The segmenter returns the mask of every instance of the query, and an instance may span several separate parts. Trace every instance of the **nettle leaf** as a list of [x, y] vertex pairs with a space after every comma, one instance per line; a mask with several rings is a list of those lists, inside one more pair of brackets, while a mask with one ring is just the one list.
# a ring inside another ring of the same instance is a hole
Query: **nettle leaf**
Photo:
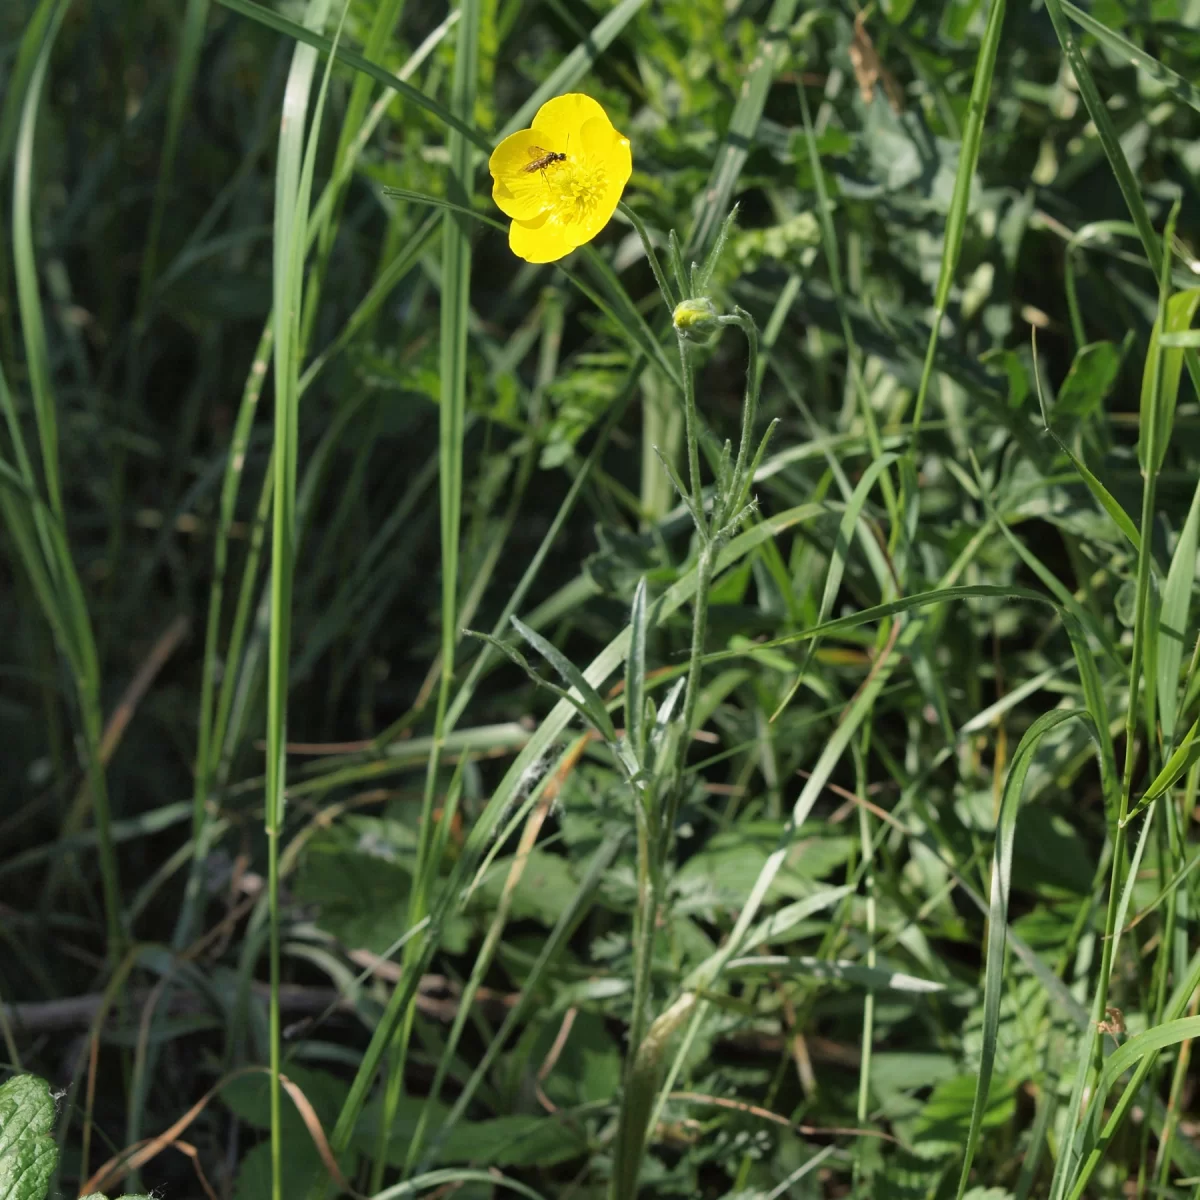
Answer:
[[[713, 837], [702, 850], [688, 860], [676, 874], [674, 883], [680, 898], [680, 912], [739, 907], [777, 844], [778, 826], [771, 822], [748, 823], [741, 829]], [[769, 900], [787, 899], [802, 900], [814, 893], [814, 883], [845, 862], [854, 850], [854, 839], [838, 836], [824, 836], [800, 839], [792, 846], [767, 895]]]
[[[856, 154], [851, 159], [853, 175], [838, 174], [842, 194], [850, 198], [871, 199], [891, 194], [902, 194], [906, 203], [912, 201], [942, 213], [949, 210], [957, 169], [959, 148], [957, 143], [935, 136], [915, 108], [897, 115], [881, 96], [866, 108]], [[971, 188], [971, 208], [975, 207], [979, 193], [978, 180], [974, 179]]]
[[[995, 1051], [995, 1068], [1003, 1075], [1014, 1078], [1027, 1078], [1036, 1073], [1038, 1060], [1035, 1030], [1045, 1011], [1045, 995], [1036, 979], [1026, 976], [1002, 995]], [[971, 1009], [964, 1022], [962, 1046], [965, 1064], [977, 1071], [982, 1054], [984, 1014], [982, 1002]]]
[[[306, 1130], [301, 1127], [299, 1133], [290, 1137], [285, 1134], [285, 1152], [282, 1159], [282, 1189], [284, 1196], [305, 1196], [314, 1183], [320, 1179], [325, 1167]], [[234, 1200], [259, 1200], [272, 1194], [272, 1170], [271, 1147], [269, 1141], [263, 1141], [249, 1150], [241, 1160], [234, 1189]]]
[[[571, 1033], [560, 1051], [554, 1068], [543, 1082], [547, 1095], [561, 1107], [611, 1100], [620, 1090], [623, 1067], [621, 1048], [601, 1015], [580, 1009], [571, 1027]], [[562, 1017], [556, 1012], [548, 1016], [539, 1032], [535, 1049], [529, 1061], [535, 1064], [542, 1062], [561, 1037]]]
[[[264, 1131], [270, 1129], [270, 1077], [265, 1073], [252, 1073], [233, 1078], [221, 1091], [221, 1100], [230, 1111], [249, 1126]], [[349, 1088], [344, 1081], [329, 1073], [291, 1063], [282, 1067], [282, 1073], [299, 1087], [324, 1125], [333, 1122]], [[286, 1091], [283, 1102], [284, 1122], [293, 1119], [301, 1135], [306, 1136], [303, 1123]]]
[[474, 1122], [461, 1122], [454, 1127], [440, 1150], [439, 1161], [443, 1164], [481, 1162], [504, 1168], [523, 1166], [545, 1168], [587, 1154], [588, 1146], [584, 1131], [563, 1112], [562, 1118], [528, 1115], [515, 1115]]
[[888, 1158], [883, 1170], [874, 1178], [873, 1200], [922, 1200], [936, 1193], [941, 1171], [931, 1165], [907, 1154], [899, 1153]]
[[598, 524], [593, 528], [598, 549], [585, 560], [584, 567], [587, 574], [601, 591], [624, 599], [630, 597], [641, 579], [645, 578], [651, 587], [668, 585], [676, 580], [677, 574], [674, 568], [663, 564], [651, 537], [632, 533], [613, 525]]
[[[533, 919], [546, 926], [553, 926], [578, 888], [579, 883], [567, 858], [534, 847], [526, 854], [522, 873], [512, 895], [511, 919]], [[485, 913], [494, 912], [507, 883], [513, 857], [497, 858], [482, 884], [473, 892], [472, 903]]]
[[[481, 1163], [495, 1167], [534, 1166], [545, 1167], [580, 1156], [587, 1151], [586, 1136], [565, 1108], [559, 1116], [511, 1115], [476, 1121], [459, 1120], [441, 1144], [435, 1157], [438, 1165]], [[432, 1104], [426, 1097], [402, 1097], [389, 1130], [385, 1153], [390, 1164], [399, 1167], [404, 1164], [412, 1137], [416, 1130], [424, 1108]], [[364, 1154], [374, 1154], [378, 1144], [377, 1134], [380, 1111], [378, 1103], [366, 1106], [354, 1142]], [[450, 1112], [446, 1106], [436, 1102], [426, 1118], [431, 1128], [438, 1128]]]
[[[283, 1191], [285, 1196], [303, 1196], [311, 1184], [323, 1175], [325, 1168], [309, 1132], [288, 1093], [284, 1090], [281, 1108], [281, 1129], [286, 1152], [283, 1159]], [[300, 1088], [326, 1130], [331, 1129], [348, 1091], [348, 1083], [328, 1073], [286, 1062], [282, 1073]], [[270, 1079], [264, 1072], [235, 1077], [222, 1091], [221, 1099], [228, 1109], [248, 1126], [266, 1132], [270, 1127]], [[235, 1200], [256, 1200], [271, 1193], [271, 1159], [269, 1142], [264, 1141], [247, 1152], [240, 1165], [235, 1186]]]
[[35, 1076], [22, 1074], [0, 1086], [0, 1200], [44, 1200], [58, 1157], [57, 1147], [50, 1134], [55, 1118], [55, 1106], [47, 1082]]
[[[932, 1159], [961, 1154], [969, 1132], [977, 1078], [972, 1075], [960, 1075], [938, 1084], [914, 1123], [912, 1135], [913, 1150], [919, 1157]], [[982, 1122], [983, 1129], [995, 1128], [1009, 1123], [1015, 1115], [1018, 1079], [994, 1076]]]
[[[405, 928], [416, 832], [399, 822], [356, 815], [343, 818], [334, 827], [317, 833], [305, 848], [295, 882], [296, 898], [317, 908], [316, 924], [350, 948], [385, 953]], [[452, 954], [464, 950], [470, 930], [469, 922], [458, 916], [447, 921], [442, 942]]]

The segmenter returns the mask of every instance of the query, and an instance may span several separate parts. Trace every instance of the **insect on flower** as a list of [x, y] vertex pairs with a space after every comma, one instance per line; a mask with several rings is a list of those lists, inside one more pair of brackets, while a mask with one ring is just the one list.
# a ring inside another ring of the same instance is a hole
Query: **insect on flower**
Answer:
[[556, 163], [567, 161], [567, 154], [544, 150], [541, 146], [529, 146], [528, 151], [533, 160], [523, 169], [527, 172], [543, 171], [548, 167]]
[[511, 134], [496, 147], [489, 160], [495, 204], [512, 220], [509, 237], [510, 249], [526, 261], [537, 263], [554, 262], [595, 237], [610, 220], [632, 171], [630, 141], [614, 128], [603, 108], [591, 97], [574, 92], [549, 101], [538, 110], [530, 128]]

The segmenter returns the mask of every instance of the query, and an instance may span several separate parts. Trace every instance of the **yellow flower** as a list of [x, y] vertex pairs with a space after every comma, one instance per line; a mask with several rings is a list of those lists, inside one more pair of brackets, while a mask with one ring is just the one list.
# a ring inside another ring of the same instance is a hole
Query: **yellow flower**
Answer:
[[512, 221], [508, 240], [513, 253], [532, 263], [554, 262], [595, 237], [609, 221], [632, 171], [630, 141], [614, 128], [603, 108], [590, 96], [574, 93], [551, 99], [538, 110], [530, 128], [510, 135], [495, 148], [489, 161], [495, 203]]

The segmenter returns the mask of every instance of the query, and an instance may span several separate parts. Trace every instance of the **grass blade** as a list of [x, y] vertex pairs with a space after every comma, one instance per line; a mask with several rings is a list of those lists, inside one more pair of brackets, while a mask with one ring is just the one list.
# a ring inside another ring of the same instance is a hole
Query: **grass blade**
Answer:
[[[463, 494], [464, 425], [467, 402], [467, 372], [471, 277], [470, 225], [463, 214], [449, 211], [443, 219], [439, 359], [439, 474], [441, 573], [441, 621], [440, 676], [434, 720], [435, 749], [427, 763], [412, 895], [405, 918], [410, 926], [428, 915], [431, 891], [437, 873], [434, 808], [439, 766], [437, 746], [444, 735], [459, 636], [459, 564]], [[473, 191], [472, 141], [464, 122], [474, 111], [480, 55], [481, 0], [460, 0], [451, 103], [455, 118], [446, 138], [450, 166], [448, 190], [455, 205], [470, 210]], [[391, 1049], [378, 1146], [371, 1176], [371, 1191], [378, 1190], [387, 1161], [386, 1142], [402, 1092], [405, 1058], [414, 1015], [411, 1003], [405, 1009]], [[416, 939], [406, 947], [405, 967], [408, 971], [423, 949]], [[410, 1142], [405, 1171], [411, 1170], [419, 1144], [419, 1135]]]
[[601, 55], [621, 33], [629, 22], [643, 7], [647, 0], [621, 0], [595, 25], [586, 38], [570, 52], [501, 129], [497, 141], [518, 130], [528, 127], [538, 108], [546, 101], [573, 88], [595, 64]]
[[1083, 720], [1103, 756], [1096, 725], [1089, 713], [1072, 711], [1052, 711], [1036, 719], [1022, 738], [1014, 755], [1005, 784], [997, 824], [993, 855], [984, 984], [984, 1014], [979, 1072], [956, 1198], [962, 1200], [968, 1186], [971, 1167], [978, 1144], [987, 1105], [996, 1052], [1004, 971], [1008, 906], [1011, 883], [1014, 834], [1023, 785], [1041, 740], [1053, 729], [1072, 719]]
[[335, 47], [330, 40], [309, 27], [297, 23], [251, 0], [217, 0], [224, 6], [325, 55], [332, 55], [346, 65], [369, 76], [424, 110], [440, 122], [459, 133], [484, 152], [491, 152], [491, 143], [483, 133], [414, 87], [398, 78], [381, 66], [344, 47]]
[[178, 53], [172, 72], [168, 114], [150, 219], [143, 251], [136, 311], [139, 318], [144, 320], [155, 279], [158, 246], [182, 127], [203, 44], [211, 0], [188, 0], [180, 32]]
[[[267, 715], [267, 776], [264, 819], [268, 848], [269, 947], [271, 998], [269, 1013], [272, 1200], [282, 1200], [281, 1022], [279, 1004], [281, 940], [279, 901], [279, 851], [285, 804], [288, 694], [292, 595], [296, 538], [296, 482], [298, 451], [298, 408], [301, 359], [300, 331], [312, 180], [322, 107], [329, 80], [330, 59], [322, 82], [310, 131], [306, 121], [318, 57], [314, 47], [296, 44], [285, 92], [280, 130], [275, 195], [273, 285], [275, 397], [272, 548]], [[304, 19], [313, 30], [324, 28], [332, 0], [310, 0]]]
[[939, 339], [960, 254], [970, 202], [970, 193], [979, 157], [993, 76], [1006, 8], [1006, 0], [992, 0], [975, 69], [966, 122], [963, 132], [953, 193], [947, 218], [930, 332], [913, 415], [913, 441], [918, 439], [922, 422], [926, 396], [931, 378]]
[[564, 681], [580, 695], [581, 708], [596, 727], [610, 743], [615, 743], [616, 735], [605, 705], [597, 692], [575, 665], [550, 642], [514, 616], [511, 620], [513, 626], [528, 643], [549, 662]]
[[[51, 52], [68, 6], [64, 1], [47, 17], [44, 36], [31, 69], [17, 127], [14, 162], [12, 240], [17, 299], [38, 436], [48, 512], [36, 504], [32, 513], [41, 546], [46, 583], [55, 590], [51, 603], [59, 610], [47, 619], [68, 640], [61, 646], [72, 665], [86, 749], [88, 782], [64, 822], [62, 834], [75, 833], [90, 804], [97, 828], [109, 956], [114, 964], [123, 954], [124, 933], [120, 913], [120, 890], [102, 752], [103, 725], [100, 668], [91, 621], [67, 540], [59, 469], [57, 412], [51, 377], [33, 226], [33, 160], [37, 120]], [[23, 472], [32, 475], [8, 392], [4, 386], [6, 417]], [[54, 898], [60, 877], [53, 873], [47, 885], [47, 900]], [[32, 547], [25, 536], [25, 560], [31, 562]]]
[[769, 90], [787, 54], [787, 32], [797, 8], [797, 0], [774, 0], [754, 58], [733, 111], [723, 145], [715, 161], [702, 197], [698, 218], [686, 242], [686, 254], [703, 254], [716, 231], [728, 213], [734, 189], [755, 137]]
[[[393, 992], [386, 1011], [375, 1030], [329, 1140], [336, 1157], [346, 1149], [367, 1096], [368, 1089], [403, 1012], [415, 994], [418, 977], [433, 952], [437, 932], [449, 912], [467, 898], [463, 886], [476, 871], [488, 848], [492, 846], [527, 773], [554, 747], [576, 712], [573, 704], [563, 699], [551, 710], [511, 764], [472, 827], [454, 869], [442, 885], [430, 913], [430, 932], [420, 957]], [[718, 569], [727, 569], [753, 552], [761, 543], [820, 515], [820, 505], [802, 505], [776, 514], [731, 540], [718, 555]], [[583, 675], [593, 687], [600, 687], [624, 661], [630, 644], [630, 630], [626, 627], [588, 666]], [[697, 575], [694, 567], [657, 601], [657, 620], [664, 620], [689, 602], [696, 591]], [[527, 800], [511, 820], [522, 821], [532, 800]]]
[[[45, 35], [29, 75], [17, 131], [13, 191], [13, 260], [30, 387], [40, 444], [42, 469], [50, 510], [61, 522], [63, 511], [58, 455], [58, 429], [55, 400], [52, 389], [44, 316], [39, 286], [32, 218], [33, 160], [36, 125], [51, 50], [68, 6], [67, 0], [60, 0], [48, 19]], [[58, 564], [50, 563], [52, 570], [57, 572]]]
[[639, 770], [645, 766], [645, 692], [647, 617], [647, 587], [644, 575], [639, 581], [635, 590], [630, 619], [631, 643], [626, 665], [625, 698], [625, 715], [626, 737], [631, 750], [634, 762]]
[[1147, 74], [1149, 78], [1165, 87], [1186, 105], [1200, 112], [1200, 90], [1188, 81], [1137, 46], [1067, 0], [1062, 0], [1062, 9], [1071, 20], [1092, 35], [1122, 59]]
[[1163, 592], [1158, 634], [1156, 662], [1158, 702], [1164, 744], [1169, 747], [1174, 743], [1178, 712], [1180, 681], [1179, 675], [1185, 640], [1189, 635], [1189, 621], [1192, 590], [1195, 586], [1197, 549], [1200, 536], [1200, 485], [1198, 485], [1171, 560]]
[[[1170, 441], [1185, 351], [1178, 343], [1171, 345], [1166, 338], [1190, 330], [1200, 301], [1200, 288], [1192, 288], [1168, 297], [1151, 333], [1150, 345], [1147, 354], [1147, 363], [1158, 363], [1161, 353], [1161, 362], [1156, 371], [1146, 371], [1143, 376], [1139, 428], [1138, 457], [1143, 472], [1160, 472]], [[1151, 463], [1151, 444], [1155, 447]], [[1165, 259], [1171, 258], [1168, 250]], [[1164, 289], [1169, 286], [1164, 280]]]

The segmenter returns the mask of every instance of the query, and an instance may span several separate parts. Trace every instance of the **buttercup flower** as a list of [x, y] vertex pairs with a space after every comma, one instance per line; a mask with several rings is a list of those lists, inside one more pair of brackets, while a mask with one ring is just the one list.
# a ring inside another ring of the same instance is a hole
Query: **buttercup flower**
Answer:
[[508, 243], [515, 254], [532, 263], [554, 262], [595, 237], [610, 220], [632, 170], [630, 143], [613, 126], [600, 104], [587, 95], [573, 93], [550, 100], [539, 109], [530, 128], [510, 135], [495, 148], [489, 161], [495, 203], [512, 221]]

